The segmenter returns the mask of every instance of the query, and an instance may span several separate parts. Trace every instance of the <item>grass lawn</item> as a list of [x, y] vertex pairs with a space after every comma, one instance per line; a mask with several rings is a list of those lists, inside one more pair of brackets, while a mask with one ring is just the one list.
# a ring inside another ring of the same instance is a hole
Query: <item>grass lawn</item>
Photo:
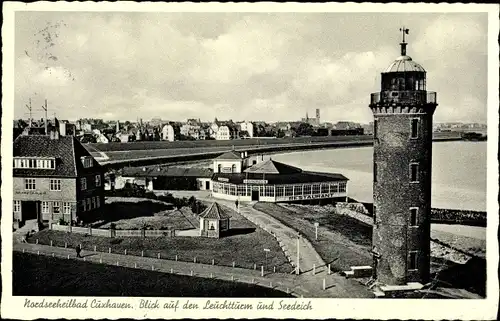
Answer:
[[174, 275], [158, 272], [94, 264], [87, 262], [60, 259], [13, 252], [13, 295], [26, 296], [111, 296], [172, 297], [292, 297], [286, 293], [254, 285], [195, 277]]
[[234, 211], [230, 211], [231, 218], [230, 223], [231, 235], [219, 239], [196, 237], [170, 237], [148, 238], [133, 237], [111, 238], [48, 230], [42, 230], [29, 238], [27, 242], [34, 243], [37, 238], [40, 244], [50, 244], [51, 240], [54, 246], [64, 246], [65, 242], [71, 247], [75, 248], [78, 244], [82, 244], [83, 250], [93, 250], [96, 245], [98, 250], [107, 252], [110, 247], [113, 253], [124, 253], [125, 248], [128, 254], [140, 256], [143, 250], [145, 256], [156, 257], [160, 252], [161, 258], [172, 259], [177, 255], [179, 260], [192, 262], [195, 256], [198, 262], [211, 264], [213, 258], [216, 264], [230, 266], [234, 260], [237, 267], [253, 269], [254, 263], [258, 266], [265, 264], [265, 255], [264, 248], [268, 248], [272, 251], [268, 258], [269, 267], [276, 266], [277, 271], [286, 273], [290, 272], [292, 268], [278, 244], [273, 237], [244, 218]]
[[[337, 271], [350, 270], [350, 266], [359, 265], [371, 265], [372, 259], [369, 252], [371, 241], [371, 227], [367, 227], [358, 221], [349, 217], [342, 215], [338, 215], [302, 210], [298, 207], [286, 208], [277, 204], [269, 203], [256, 203], [254, 207], [258, 210], [272, 216], [284, 224], [298, 231], [308, 239], [316, 250], [326, 263], [331, 263], [332, 270]], [[315, 241], [315, 231], [314, 222], [320, 222], [320, 227], [318, 241]]]

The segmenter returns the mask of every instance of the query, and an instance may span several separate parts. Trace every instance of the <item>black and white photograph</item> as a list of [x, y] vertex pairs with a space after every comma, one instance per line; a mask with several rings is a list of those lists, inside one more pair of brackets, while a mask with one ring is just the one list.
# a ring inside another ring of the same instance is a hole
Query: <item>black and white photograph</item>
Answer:
[[[356, 317], [355, 306], [367, 303], [366, 311], [377, 311], [377, 317], [418, 318], [456, 318], [495, 319], [498, 302], [498, 157], [498, 6], [474, 5], [434, 7], [425, 5], [357, 7], [276, 4], [223, 5], [195, 4], [185, 7], [172, 4], [95, 3], [10, 3], [4, 6], [3, 40], [2, 161], [2, 313], [33, 318], [71, 313], [71, 318], [106, 317], [218, 318], [251, 317]], [[484, 309], [469, 309], [468, 305], [484, 305]], [[432, 312], [431, 303], [442, 308]]]

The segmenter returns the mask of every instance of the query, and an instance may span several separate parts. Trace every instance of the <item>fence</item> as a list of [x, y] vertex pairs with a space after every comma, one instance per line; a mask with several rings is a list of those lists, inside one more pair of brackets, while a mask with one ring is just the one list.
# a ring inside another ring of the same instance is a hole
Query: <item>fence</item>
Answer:
[[78, 227], [67, 225], [50, 224], [50, 230], [69, 232], [70, 233], [85, 234], [97, 236], [108, 237], [160, 237], [165, 236], [172, 237], [177, 235], [179, 231], [173, 230], [124, 230], [102, 229], [87, 227]]
[[[257, 285], [277, 290], [295, 297], [304, 297], [297, 292], [302, 292], [299, 287], [292, 284], [285, 284], [281, 282], [277, 282], [262, 276], [257, 276], [234, 274], [226, 272], [206, 271], [202, 272], [186, 267], [182, 269], [177, 268], [167, 267], [161, 264], [156, 264], [153, 262], [141, 262], [121, 261], [111, 257], [101, 255], [99, 256], [90, 256], [82, 258], [84, 262], [104, 264], [105, 265], [110, 265], [161, 272], [185, 276], [194, 276], [213, 279], [217, 279], [223, 281], [227, 281]], [[76, 259], [74, 255], [58, 254], [48, 251], [42, 252], [38, 250], [37, 251], [26, 249], [22, 249], [22, 253], [27, 253], [39, 256], [43, 255], [55, 258], [60, 258], [70, 260], [77, 260], [82, 263], [82, 259]]]

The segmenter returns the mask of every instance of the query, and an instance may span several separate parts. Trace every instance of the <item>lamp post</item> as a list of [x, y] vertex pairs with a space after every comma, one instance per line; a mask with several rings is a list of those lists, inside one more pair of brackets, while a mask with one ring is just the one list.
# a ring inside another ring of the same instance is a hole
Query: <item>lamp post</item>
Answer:
[[267, 268], [267, 264], [268, 252], [270, 252], [270, 249], [264, 248], [265, 256], [265, 262], [264, 267]]
[[297, 267], [296, 274], [299, 275], [300, 273], [300, 233], [298, 233], [297, 236]]

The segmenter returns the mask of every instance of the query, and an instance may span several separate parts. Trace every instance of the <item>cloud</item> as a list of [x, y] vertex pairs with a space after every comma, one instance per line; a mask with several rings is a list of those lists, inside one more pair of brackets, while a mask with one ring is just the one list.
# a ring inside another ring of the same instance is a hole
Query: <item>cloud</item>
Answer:
[[[380, 74], [398, 54], [398, 36], [396, 22], [403, 18], [411, 24], [409, 54], [428, 70], [428, 89], [437, 91], [440, 102], [436, 115], [438, 121], [457, 120], [486, 121], [486, 14], [415, 14], [411, 15], [312, 13], [126, 13], [92, 12], [20, 12], [16, 15], [15, 90], [16, 117], [23, 116], [25, 104], [29, 98], [40, 102], [47, 97], [50, 109], [62, 118], [73, 119], [95, 115], [107, 119], [115, 118], [128, 119], [160, 117], [164, 119], [183, 120], [187, 118], [222, 119], [296, 120], [320, 107], [323, 119], [332, 121], [352, 119], [363, 122], [372, 120], [368, 106], [370, 93], [378, 91], [380, 86]], [[46, 32], [51, 34], [48, 42]]]

